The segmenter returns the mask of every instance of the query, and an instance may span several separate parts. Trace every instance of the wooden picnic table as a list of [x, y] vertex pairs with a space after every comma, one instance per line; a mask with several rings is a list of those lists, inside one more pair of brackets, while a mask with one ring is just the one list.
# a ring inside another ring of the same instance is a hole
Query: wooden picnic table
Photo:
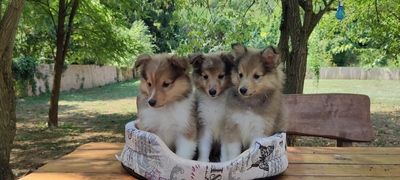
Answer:
[[[359, 147], [288, 147], [288, 154], [289, 166], [283, 173], [275, 178], [279, 180], [296, 179], [358, 179], [400, 179], [400, 148]], [[135, 179], [124, 170], [119, 161], [115, 158], [115, 154], [120, 155], [124, 145], [123, 143], [89, 143], [81, 146], [71, 153], [56, 160], [51, 161], [36, 171], [22, 178], [22, 180], [91, 180], [89, 179], [104, 180], [116, 179], [123, 180], [130, 180]]]

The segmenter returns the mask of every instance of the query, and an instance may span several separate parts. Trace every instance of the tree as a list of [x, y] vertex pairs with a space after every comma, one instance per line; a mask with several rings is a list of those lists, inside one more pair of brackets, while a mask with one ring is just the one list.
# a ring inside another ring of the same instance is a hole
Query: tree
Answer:
[[177, 2], [174, 0], [141, 0], [136, 4], [147, 4], [145, 5], [134, 6], [132, 9], [133, 14], [128, 18], [132, 24], [134, 21], [141, 20], [149, 27], [149, 30], [155, 39], [154, 44], [158, 48], [154, 50], [158, 53], [168, 52], [178, 47], [178, 43], [175, 34], [178, 28], [176, 23], [173, 23], [173, 15], [176, 9]]
[[[280, 28], [281, 33], [278, 46], [281, 52], [282, 60], [285, 64], [286, 76], [286, 81], [284, 91], [285, 94], [302, 94], [303, 92], [307, 61], [308, 49], [308, 40], [312, 32], [322, 17], [324, 13], [328, 11], [334, 0], [322, 0], [322, 4], [319, 4], [310, 0], [281, 0], [282, 6], [282, 20]], [[288, 136], [288, 145], [293, 146], [296, 142], [296, 136]], [[320, 5], [318, 10], [314, 13], [314, 7], [319, 7], [316, 5]]]
[[76, 12], [79, 4], [79, 0], [72, 0], [69, 2], [65, 2], [65, 0], [60, 0], [59, 5], [57, 23], [56, 25], [54, 21], [54, 26], [56, 29], [56, 52], [54, 70], [53, 86], [52, 86], [50, 103], [49, 110], [49, 114], [48, 125], [49, 127], [54, 126], [58, 126], [58, 105], [59, 97], [61, 82], [61, 77], [64, 63], [67, 52], [70, 39], [73, 29], [73, 23]]
[[[28, 25], [25, 31], [27, 38], [31, 34], [40, 40], [28, 45], [37, 47], [37, 44], [47, 44], [44, 48], [40, 49], [36, 52], [21, 50], [21, 52], [31, 52], [34, 54], [41, 54], [46, 53], [45, 57], [50, 57], [54, 59], [54, 72], [53, 85], [51, 91], [51, 95], [49, 111], [48, 126], [58, 126], [58, 103], [60, 94], [61, 78], [63, 69], [67, 58], [69, 63], [86, 64], [84, 63], [97, 64], [112, 64], [115, 62], [122, 62], [138, 52], [130, 49], [133, 48], [145, 49], [136, 41], [130, 36], [125, 35], [124, 32], [129, 30], [126, 18], [122, 13], [131, 7], [129, 2], [100, 1], [80, 0], [64, 0], [54, 1], [41, 0], [29, 3], [31, 11], [26, 12], [40, 16], [40, 20], [29, 21], [28, 16], [25, 22]], [[48, 41], [47, 43], [43, 43], [43, 41]], [[32, 15], [29, 17], [37, 17]], [[45, 34], [44, 38], [41, 34]]]
[[3, 1], [0, 0], [0, 19], [1, 17], [0, 26], [0, 73], [0, 178], [7, 180], [11, 180], [15, 178], [9, 164], [11, 148], [16, 130], [16, 115], [15, 111], [16, 109], [14, 87], [11, 69], [12, 59], [12, 53], [14, 46], [14, 42], [18, 23], [26, 0], [10, 0], [4, 14], [1, 19]]
[[328, 11], [334, 0], [323, 0], [316, 13], [314, 11], [314, 7], [318, 7], [318, 3], [316, 3], [311, 0], [281, 0], [282, 6], [282, 20], [280, 28], [281, 33], [279, 43], [279, 48], [281, 52], [282, 60], [285, 64], [286, 74], [287, 76], [284, 93], [287, 94], [303, 94], [304, 81], [306, 72], [306, 67], [308, 51], [308, 40], [312, 32], [322, 17], [324, 13]]

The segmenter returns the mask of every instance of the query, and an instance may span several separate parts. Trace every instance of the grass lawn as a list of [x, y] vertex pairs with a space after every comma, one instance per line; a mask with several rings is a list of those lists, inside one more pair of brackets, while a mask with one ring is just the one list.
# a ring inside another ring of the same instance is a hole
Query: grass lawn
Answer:
[[[136, 106], [135, 97], [139, 91], [139, 81], [130, 81], [122, 83], [112, 84], [96, 88], [66, 93], [61, 93], [59, 104], [59, 128], [48, 129], [46, 124], [50, 95], [46, 94], [35, 97], [26, 98], [17, 102], [17, 131], [11, 155], [11, 165], [15, 174], [20, 177], [31, 170], [33, 171], [45, 164], [50, 160], [58, 158], [73, 151], [77, 146], [90, 142], [124, 142], [124, 127], [126, 123], [136, 118]], [[306, 80], [304, 93], [356, 93], [368, 95], [371, 99], [371, 114], [375, 132], [375, 139], [370, 143], [361, 143], [357, 146], [399, 146], [400, 130], [400, 81], [354, 80], [321, 80], [316, 87], [314, 80]], [[298, 145], [307, 146], [335, 146], [335, 141], [319, 138], [299, 137]]]

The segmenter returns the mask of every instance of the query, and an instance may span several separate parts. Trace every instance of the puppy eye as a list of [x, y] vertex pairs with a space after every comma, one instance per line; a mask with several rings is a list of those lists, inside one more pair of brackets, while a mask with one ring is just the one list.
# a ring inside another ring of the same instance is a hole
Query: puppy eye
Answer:
[[171, 83], [167, 83], [165, 82], [161, 85], [165, 88], [167, 88], [170, 84]]
[[223, 79], [224, 77], [224, 75], [219, 75], [218, 77], [219, 79]]
[[152, 84], [151, 83], [147, 83], [147, 84], [150, 88]]
[[240, 72], [239, 77], [242, 78], [243, 76], [242, 72], [241, 74]]
[[255, 79], [259, 79], [261, 77], [257, 74], [254, 74], [253, 77]]
[[206, 75], [202, 77], [206, 80], [208, 79], [208, 76]]

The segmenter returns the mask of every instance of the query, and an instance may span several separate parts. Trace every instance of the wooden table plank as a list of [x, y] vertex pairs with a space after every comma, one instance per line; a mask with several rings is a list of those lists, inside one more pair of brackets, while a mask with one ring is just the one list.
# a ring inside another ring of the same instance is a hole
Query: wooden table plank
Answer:
[[288, 147], [288, 153], [295, 154], [293, 153], [310, 154], [356, 154], [360, 155], [365, 154], [365, 155], [370, 154], [374, 154], [395, 155], [400, 155], [400, 148], [396, 147], [387, 147], [383, 148], [379, 147]]
[[135, 180], [135, 178], [134, 178], [127, 173], [54, 173], [44, 172], [46, 173], [40, 172], [35, 172], [23, 178], [23, 180], [103, 180]]
[[[378, 177], [380, 178], [374, 177], [354, 177], [328, 176], [279, 176], [275, 178], [271, 178], [274, 180], [378, 180], [376, 179], [385, 180], [399, 180], [399, 177]], [[267, 177], [266, 179], [268, 179]]]
[[359, 177], [382, 177], [386, 176], [391, 177], [396, 177], [400, 178], [400, 165], [354, 165], [332, 164], [289, 164], [289, 167], [281, 175], [303, 176], [301, 175], [322, 176], [338, 176]]
[[339, 154], [296, 154], [288, 153], [288, 158], [290, 163], [295, 164], [313, 163], [324, 164], [357, 164], [361, 165], [366, 164], [366, 165], [371, 164], [380, 164], [382, 165], [387, 164], [400, 164], [400, 155], [367, 155]]
[[58, 161], [53, 161], [38, 169], [37, 172], [57, 172], [78, 173], [96, 173], [94, 172], [103, 173], [124, 173], [126, 172], [121, 165], [119, 161], [115, 159], [116, 160], [110, 161], [95, 160], [93, 161], [89, 160], [85, 161], [80, 161], [76, 162], [75, 160], [69, 161], [70, 160]]
[[88, 150], [97, 149], [101, 150], [108, 149], [115, 149], [122, 150], [123, 146], [124, 148], [124, 143], [114, 143], [96, 142], [92, 142], [94, 143], [90, 143], [84, 144], [78, 147], [76, 150]]
[[98, 149], [90, 150], [84, 150], [80, 149], [76, 150], [72, 153], [68, 154], [64, 156], [59, 159], [60, 160], [77, 159], [77, 158], [89, 160], [116, 160], [115, 155], [120, 155], [123, 148], [119, 148], [121, 149], [106, 149], [102, 150]]
[[[285, 170], [283, 174], [274, 178], [280, 180], [291, 180], [295, 179], [303, 180], [308, 179], [312, 180], [317, 179], [332, 180], [345, 179], [343, 180], [356, 179], [364, 179], [368, 180], [377, 179], [383, 179], [387, 180], [394, 179], [400, 179], [400, 148], [382, 148], [360, 147], [348, 147], [344, 148], [332, 147], [288, 147], [289, 168]], [[115, 159], [115, 154], [120, 155], [125, 143], [90, 143], [81, 146], [71, 153], [59, 159], [50, 162], [36, 171], [21, 179], [26, 180], [45, 180], [49, 179], [64, 180], [80, 180], [97, 179], [101, 180], [116, 179], [128, 180], [135, 179], [128, 174], [122, 167], [119, 161]]]

